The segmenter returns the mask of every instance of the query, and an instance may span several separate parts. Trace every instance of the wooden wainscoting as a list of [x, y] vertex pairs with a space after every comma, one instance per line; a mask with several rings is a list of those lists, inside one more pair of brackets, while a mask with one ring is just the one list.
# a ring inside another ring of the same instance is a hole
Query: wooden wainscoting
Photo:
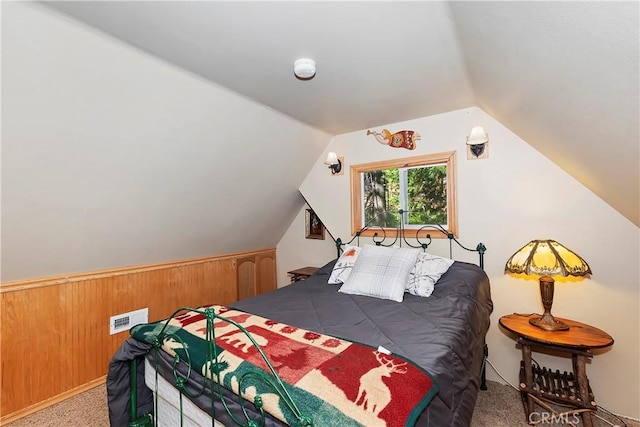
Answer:
[[[111, 356], [129, 335], [127, 330], [110, 336], [109, 321], [112, 316], [147, 307], [149, 311], [149, 321], [156, 321], [168, 317], [179, 307], [196, 307], [207, 303], [229, 304], [239, 299], [238, 288], [242, 289], [243, 297], [252, 295], [276, 288], [275, 248], [158, 264], [0, 284], [1, 359], [0, 424], [19, 418], [84, 390], [104, 380]], [[250, 268], [238, 269], [239, 261]]]

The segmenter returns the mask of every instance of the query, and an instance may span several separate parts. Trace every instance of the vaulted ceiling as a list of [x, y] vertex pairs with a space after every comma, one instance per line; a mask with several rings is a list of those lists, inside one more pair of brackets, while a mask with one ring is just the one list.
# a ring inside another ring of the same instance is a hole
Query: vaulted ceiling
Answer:
[[[506, 1], [404, 2], [210, 1], [76, 2], [43, 2], [46, 4], [188, 71], [331, 134], [340, 134], [478, 105], [573, 176], [635, 224], [640, 226], [639, 2], [534, 2]], [[296, 80], [291, 69], [294, 61], [302, 57], [312, 57], [317, 63], [317, 75], [309, 81]]]

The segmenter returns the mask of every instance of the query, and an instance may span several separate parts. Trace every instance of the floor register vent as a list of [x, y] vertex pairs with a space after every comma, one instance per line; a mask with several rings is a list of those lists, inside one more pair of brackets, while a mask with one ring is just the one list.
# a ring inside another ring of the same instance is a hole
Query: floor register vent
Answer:
[[112, 335], [124, 331], [128, 330], [134, 326], [144, 323], [148, 323], [148, 308], [144, 308], [131, 312], [125, 313], [110, 317], [110, 334]]

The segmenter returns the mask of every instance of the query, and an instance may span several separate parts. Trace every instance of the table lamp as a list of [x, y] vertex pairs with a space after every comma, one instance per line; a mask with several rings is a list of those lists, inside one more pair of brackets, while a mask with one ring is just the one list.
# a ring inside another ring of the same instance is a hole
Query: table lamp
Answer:
[[539, 276], [540, 293], [545, 313], [539, 317], [533, 317], [528, 320], [531, 324], [547, 331], [560, 331], [570, 329], [567, 325], [555, 319], [551, 314], [554, 290], [554, 280], [552, 276], [584, 276], [592, 272], [585, 260], [561, 244], [553, 240], [532, 240], [512, 255], [508, 260], [505, 266], [505, 273], [520, 273]]

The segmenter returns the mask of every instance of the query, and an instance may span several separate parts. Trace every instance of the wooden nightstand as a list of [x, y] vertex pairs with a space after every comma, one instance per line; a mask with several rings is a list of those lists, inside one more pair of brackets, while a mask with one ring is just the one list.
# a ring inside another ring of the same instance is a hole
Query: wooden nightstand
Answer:
[[287, 274], [291, 276], [291, 283], [293, 283], [307, 278], [315, 273], [319, 269], [316, 267], [312, 267], [309, 266], [293, 270], [287, 272]]
[[[520, 369], [520, 387], [528, 424], [534, 424], [540, 421], [534, 410], [536, 404], [548, 411], [557, 419], [574, 414], [581, 414], [582, 422], [586, 427], [593, 427], [591, 412], [597, 410], [597, 405], [586, 374], [586, 361], [593, 357], [591, 349], [608, 347], [614, 343], [613, 338], [604, 331], [586, 324], [565, 319], [558, 319], [570, 326], [568, 331], [546, 331], [530, 324], [529, 318], [540, 315], [524, 315], [513, 314], [500, 317], [499, 322], [502, 327], [518, 336], [518, 342], [522, 347], [523, 358]], [[561, 373], [533, 364], [531, 356], [532, 347], [544, 348], [559, 352], [571, 354], [573, 371]], [[559, 413], [546, 403], [550, 401], [575, 408]]]

